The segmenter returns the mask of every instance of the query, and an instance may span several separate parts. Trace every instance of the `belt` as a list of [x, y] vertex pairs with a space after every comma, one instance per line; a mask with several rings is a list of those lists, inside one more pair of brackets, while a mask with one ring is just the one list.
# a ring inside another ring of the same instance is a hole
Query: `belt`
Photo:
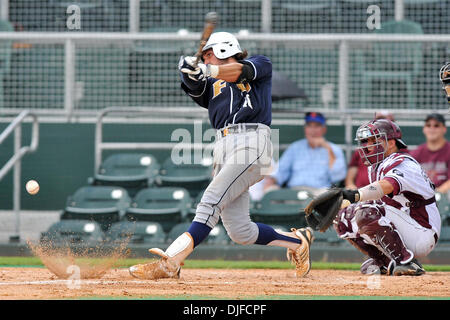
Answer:
[[229, 134], [235, 133], [239, 133], [251, 131], [255, 131], [259, 128], [259, 124], [249, 124], [239, 123], [241, 124], [232, 125], [225, 128], [219, 130], [220, 134], [221, 137], [225, 137]]
[[438, 237], [436, 233], [434, 233], [434, 235], [435, 245], [438, 241]]

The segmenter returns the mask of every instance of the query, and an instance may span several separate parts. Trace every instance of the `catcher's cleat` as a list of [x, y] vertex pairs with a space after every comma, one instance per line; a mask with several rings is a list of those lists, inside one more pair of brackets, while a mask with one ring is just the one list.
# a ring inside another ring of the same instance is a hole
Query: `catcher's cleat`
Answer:
[[375, 259], [371, 258], [370, 258], [365, 261], [362, 264], [360, 268], [361, 273], [366, 275], [370, 275], [377, 274], [385, 275], [388, 273], [388, 269], [384, 264], [384, 263]]
[[301, 240], [301, 243], [295, 250], [291, 249], [287, 249], [287, 256], [288, 260], [295, 264], [296, 268], [296, 277], [303, 277], [309, 273], [311, 266], [310, 247], [314, 239], [313, 229], [309, 227], [298, 229], [292, 228], [291, 230], [295, 236]]
[[392, 270], [391, 275], [396, 276], [408, 275], [413, 276], [419, 276], [425, 273], [425, 271], [421, 264], [415, 259], [413, 259], [408, 263], [395, 265]]

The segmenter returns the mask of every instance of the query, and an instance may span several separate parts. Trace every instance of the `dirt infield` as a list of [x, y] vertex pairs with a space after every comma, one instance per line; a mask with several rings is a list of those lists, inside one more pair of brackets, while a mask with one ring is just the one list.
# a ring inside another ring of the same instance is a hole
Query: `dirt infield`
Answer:
[[295, 278], [293, 270], [273, 270], [261, 269], [245, 270], [227, 269], [223, 270], [215, 269], [182, 269], [181, 279], [164, 279], [156, 281], [144, 281], [136, 279], [130, 276], [127, 269], [111, 269], [100, 279], [92, 279], [76, 281], [59, 279], [45, 268], [24, 268], [6, 267], [0, 269], [0, 299], [52, 299], [83, 298], [144, 298], [148, 297], [173, 298], [194, 296], [207, 298], [232, 299], [258, 298], [269, 299], [273, 297], [284, 298], [316, 295], [321, 296], [383, 296], [416, 297], [450, 297], [450, 272], [431, 272], [419, 277], [409, 277], [364, 276], [355, 271], [313, 270], [304, 278], [299, 279]]

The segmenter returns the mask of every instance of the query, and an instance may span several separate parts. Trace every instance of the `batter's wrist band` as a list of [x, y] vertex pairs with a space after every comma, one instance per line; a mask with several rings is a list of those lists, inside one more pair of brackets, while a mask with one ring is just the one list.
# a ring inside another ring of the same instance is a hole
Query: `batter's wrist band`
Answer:
[[219, 66], [215, 65], [212, 65], [208, 64], [207, 66], [207, 70], [206, 75], [209, 77], [216, 78], [218, 76], [219, 72]]
[[378, 181], [373, 183], [359, 189], [358, 190], [360, 197], [359, 201], [363, 201], [376, 200], [381, 199], [384, 195], [383, 189], [382, 188], [379, 182]]

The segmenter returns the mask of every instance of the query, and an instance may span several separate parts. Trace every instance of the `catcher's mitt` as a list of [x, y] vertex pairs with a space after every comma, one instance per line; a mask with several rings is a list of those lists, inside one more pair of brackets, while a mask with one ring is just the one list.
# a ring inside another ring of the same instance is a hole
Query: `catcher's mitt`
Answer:
[[332, 188], [319, 195], [310, 202], [305, 209], [306, 219], [308, 225], [312, 228], [321, 232], [325, 232], [333, 222], [341, 207], [343, 199], [343, 189], [339, 188]]

